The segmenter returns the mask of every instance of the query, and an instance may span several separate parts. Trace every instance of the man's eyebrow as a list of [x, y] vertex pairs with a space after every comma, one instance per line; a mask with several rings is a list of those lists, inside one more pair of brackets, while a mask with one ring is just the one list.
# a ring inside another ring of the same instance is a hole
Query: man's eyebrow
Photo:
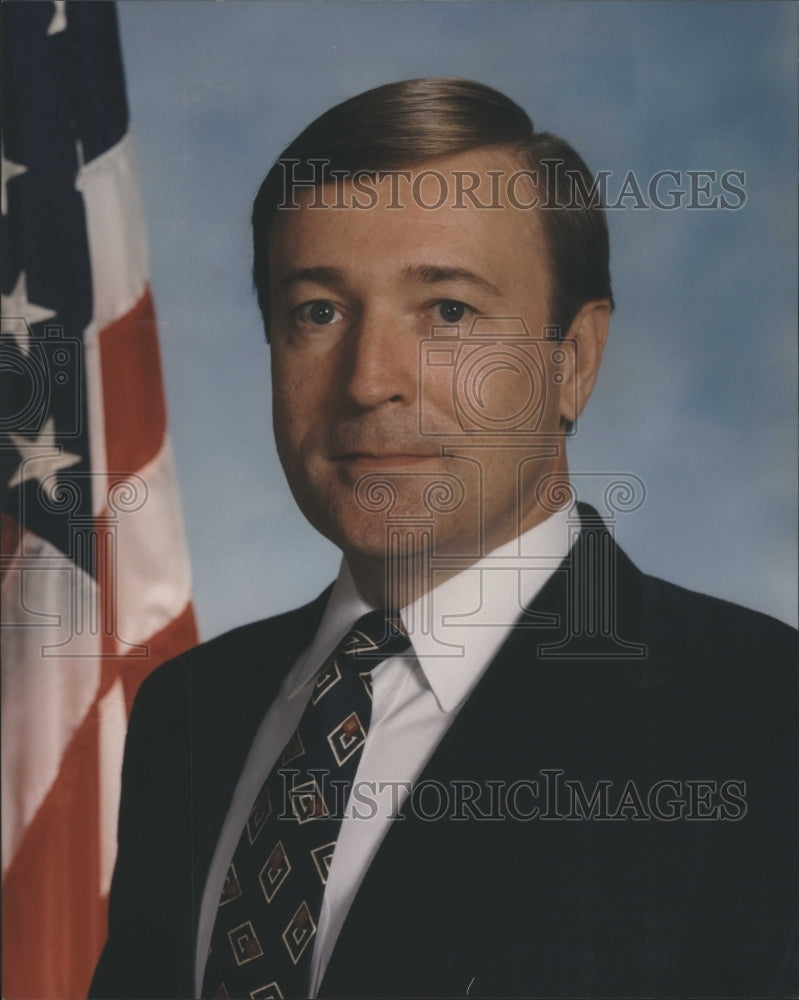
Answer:
[[404, 269], [403, 275], [407, 280], [427, 284], [435, 284], [456, 281], [462, 281], [478, 287], [498, 297], [502, 294], [500, 289], [482, 276], [466, 268], [455, 266], [424, 264], [425, 265], [410, 266]]
[[345, 284], [343, 273], [337, 268], [329, 266], [309, 266], [291, 269], [281, 276], [277, 283], [277, 291], [284, 291], [296, 284], [307, 282], [330, 287], [339, 287]]
[[[499, 297], [502, 293], [498, 287], [477, 273], [463, 267], [433, 264], [422, 264], [406, 266], [401, 273], [406, 281], [424, 284], [438, 284], [456, 281], [466, 282]], [[343, 272], [334, 266], [319, 265], [295, 268], [282, 275], [277, 283], [277, 291], [284, 291], [297, 284], [304, 282], [313, 283], [329, 287], [340, 287], [346, 284]]]

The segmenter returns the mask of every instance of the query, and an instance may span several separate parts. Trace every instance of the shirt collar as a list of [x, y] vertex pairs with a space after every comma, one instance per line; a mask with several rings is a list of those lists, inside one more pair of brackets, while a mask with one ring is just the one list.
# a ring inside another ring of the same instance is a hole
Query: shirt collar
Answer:
[[[420, 666], [443, 712], [452, 712], [463, 702], [496, 654], [525, 607], [530, 604], [566, 556], [574, 539], [566, 510], [559, 510], [545, 520], [433, 588], [430, 592], [399, 611]], [[288, 693], [291, 698], [313, 679], [323, 663], [357, 619], [374, 608], [360, 594], [344, 559], [317, 633], [293, 671]]]

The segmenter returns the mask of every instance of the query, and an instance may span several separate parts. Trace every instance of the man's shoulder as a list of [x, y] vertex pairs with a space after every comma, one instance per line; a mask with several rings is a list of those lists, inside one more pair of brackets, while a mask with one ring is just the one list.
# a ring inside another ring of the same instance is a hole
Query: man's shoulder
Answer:
[[786, 652], [795, 651], [797, 642], [797, 629], [767, 614], [706, 593], [702, 593], [651, 575], [640, 573], [640, 597], [644, 614], [656, 630], [701, 644], [713, 642], [744, 649], [748, 652], [781, 649]]
[[[614, 592], [604, 595], [604, 610], [610, 625], [625, 646], [624, 653], [629, 659], [631, 675], [654, 692], [678, 691], [682, 699], [693, 699], [696, 705], [711, 706], [769, 719], [796, 709], [797, 649], [799, 636], [793, 627], [762, 612], [664, 580], [639, 569], [616, 543], [609, 541], [605, 550], [614, 553], [612, 566], [602, 575]], [[580, 582], [584, 588], [596, 583], [596, 576]]]
[[330, 594], [330, 586], [315, 599], [302, 607], [267, 618], [244, 624], [192, 647], [157, 667], [143, 682], [137, 696], [137, 703], [169, 701], [177, 692], [184, 693], [189, 687], [193, 699], [211, 697], [231, 689], [248, 690], [254, 682], [258, 685], [264, 680], [271, 681], [282, 676], [312, 639]]
[[602, 556], [589, 557], [585, 552], [571, 563], [581, 576], [572, 589], [581, 592], [598, 587], [613, 587], [615, 594], [603, 594], [604, 603], [643, 637], [673, 645], [692, 646], [699, 648], [727, 649], [745, 654], [770, 651], [795, 656], [797, 641], [797, 629], [767, 614], [706, 593], [696, 591], [645, 572], [633, 562], [593, 508], [586, 504], [579, 504], [583, 530], [577, 548], [585, 547], [585, 535], [591, 535], [595, 552], [603, 553], [610, 563], [602, 562]]
[[796, 693], [798, 633], [795, 628], [766, 614], [717, 597], [694, 591], [662, 579], [641, 573], [638, 579], [639, 588], [636, 598], [644, 623], [646, 654], [653, 675], [681, 690], [686, 698], [696, 698], [698, 704], [712, 703], [720, 713], [725, 709], [765, 721], [794, 715], [797, 705]]
[[649, 611], [663, 617], [672, 616], [674, 620], [687, 623], [700, 622], [705, 628], [722, 627], [739, 632], [754, 632], [760, 634], [772, 634], [787, 640], [796, 639], [796, 629], [782, 621], [762, 612], [707, 593], [696, 591], [675, 583], [642, 572], [641, 576], [649, 604]]

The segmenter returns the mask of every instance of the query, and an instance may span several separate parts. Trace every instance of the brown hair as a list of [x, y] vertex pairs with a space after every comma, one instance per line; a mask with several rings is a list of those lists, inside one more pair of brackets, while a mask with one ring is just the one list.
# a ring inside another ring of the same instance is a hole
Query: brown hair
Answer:
[[606, 217], [598, 198], [583, 196], [592, 189], [593, 179], [584, 161], [568, 143], [549, 132], [536, 133], [531, 120], [523, 109], [497, 90], [467, 79], [423, 78], [382, 85], [340, 103], [313, 121], [282, 153], [265, 178], [254, 201], [252, 217], [254, 251], [253, 278], [263, 319], [268, 332], [270, 297], [267, 245], [270, 223], [285, 197], [286, 171], [296, 181], [320, 184], [330, 181], [333, 171], [348, 174], [406, 169], [443, 157], [489, 147], [499, 147], [513, 154], [524, 168], [537, 172], [544, 166], [548, 185], [541, 202], [541, 221], [550, 256], [551, 278], [550, 321], [565, 334], [584, 302], [608, 298], [613, 305], [609, 265], [609, 247]]

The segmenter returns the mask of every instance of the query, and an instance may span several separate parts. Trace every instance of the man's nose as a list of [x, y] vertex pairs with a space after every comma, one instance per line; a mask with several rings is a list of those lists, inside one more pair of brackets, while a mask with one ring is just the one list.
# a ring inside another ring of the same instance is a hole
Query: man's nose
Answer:
[[418, 378], [418, 341], [410, 327], [404, 326], [401, 320], [387, 311], [377, 309], [363, 312], [358, 322], [350, 331], [349, 349], [345, 359], [345, 388], [350, 401], [360, 408], [374, 408], [388, 403], [406, 405], [416, 400], [416, 385]]

